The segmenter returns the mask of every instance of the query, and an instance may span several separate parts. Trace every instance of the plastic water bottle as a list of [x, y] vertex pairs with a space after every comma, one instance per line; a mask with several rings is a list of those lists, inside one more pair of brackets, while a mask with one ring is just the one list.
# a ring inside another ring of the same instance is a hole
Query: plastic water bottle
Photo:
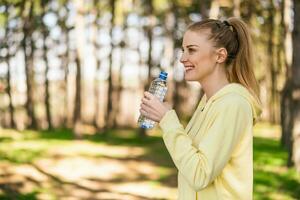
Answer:
[[[166, 82], [168, 73], [162, 71], [161, 73], [160, 71], [159, 77], [153, 80], [148, 91], [155, 96], [162, 102], [163, 101], [167, 91], [167, 84], [166, 86], [167, 80]], [[142, 115], [140, 115], [138, 119], [138, 123], [139, 127], [147, 129], [150, 129], [154, 127], [156, 122], [152, 121], [153, 120], [148, 119]]]

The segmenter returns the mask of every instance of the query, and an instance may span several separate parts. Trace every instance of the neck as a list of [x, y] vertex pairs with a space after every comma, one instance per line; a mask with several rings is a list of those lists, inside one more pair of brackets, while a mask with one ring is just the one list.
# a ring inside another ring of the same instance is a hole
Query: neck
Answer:
[[200, 83], [203, 89], [205, 94], [206, 94], [207, 100], [211, 98], [216, 92], [228, 84], [229, 84], [229, 82], [227, 78], [225, 73], [215, 73], [217, 74], [212, 74], [212, 76], [208, 77], [204, 80], [200, 81]]

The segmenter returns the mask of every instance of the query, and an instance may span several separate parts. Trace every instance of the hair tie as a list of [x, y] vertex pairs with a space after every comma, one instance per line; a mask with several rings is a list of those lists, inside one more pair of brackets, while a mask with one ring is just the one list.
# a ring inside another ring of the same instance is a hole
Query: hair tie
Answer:
[[232, 54], [229, 54], [228, 53], [227, 58], [231, 59], [235, 59], [236, 57], [236, 56]]
[[223, 22], [225, 25], [231, 27], [229, 26], [233, 26], [226, 20], [223, 21]]
[[225, 26], [229, 27], [232, 32], [234, 32], [234, 28], [226, 19], [225, 21], [224, 19], [223, 24], [225, 24]]
[[[232, 25], [226, 20], [224, 20], [223, 23], [230, 28], [230, 29], [234, 34], [236, 38], [237, 42], [237, 52], [238, 52], [240, 44], [239, 45], [238, 33], [235, 27]], [[229, 55], [228, 58], [234, 59], [236, 56], [237, 55]]]

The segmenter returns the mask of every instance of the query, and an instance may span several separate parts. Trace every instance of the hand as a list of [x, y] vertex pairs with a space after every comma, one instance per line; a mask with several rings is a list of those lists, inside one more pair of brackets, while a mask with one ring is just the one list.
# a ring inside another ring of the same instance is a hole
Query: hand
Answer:
[[144, 98], [142, 98], [140, 113], [147, 118], [152, 120], [156, 122], [158, 122], [162, 119], [166, 112], [169, 112], [167, 111], [171, 110], [171, 106], [169, 104], [161, 102], [159, 99], [149, 92], [144, 92]]

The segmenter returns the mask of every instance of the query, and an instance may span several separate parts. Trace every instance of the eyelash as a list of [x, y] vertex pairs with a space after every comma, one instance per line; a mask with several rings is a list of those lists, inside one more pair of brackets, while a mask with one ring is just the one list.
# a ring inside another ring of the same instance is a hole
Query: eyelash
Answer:
[[[190, 53], [192, 53], [196, 50], [192, 49], [188, 49], [189, 54]], [[182, 52], [184, 52], [184, 49], [181, 49]]]

